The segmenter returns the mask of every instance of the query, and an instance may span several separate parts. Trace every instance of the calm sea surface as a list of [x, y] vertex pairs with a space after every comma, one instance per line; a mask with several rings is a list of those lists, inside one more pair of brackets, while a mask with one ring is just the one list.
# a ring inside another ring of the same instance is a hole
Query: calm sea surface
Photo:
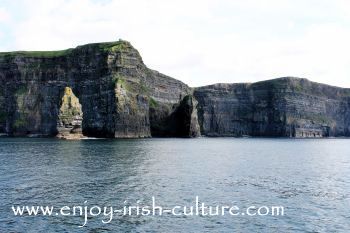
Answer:
[[[101, 140], [66, 141], [51, 139], [0, 138], [0, 232], [242, 232], [350, 232], [350, 139], [295, 140], [291, 139], [252, 139], [220, 138], [180, 139]], [[85, 228], [79, 228], [85, 217], [73, 216], [14, 216], [11, 207], [15, 205], [47, 205], [56, 207], [80, 205], [93, 206], [93, 205], [123, 207], [126, 200], [130, 206], [138, 201], [143, 204], [151, 204], [152, 195], [156, 198], [157, 204], [166, 207], [181, 205], [194, 205], [195, 197], [199, 196], [200, 201], [210, 205], [235, 205], [243, 209], [249, 206], [285, 206], [284, 216], [174, 216], [170, 214], [159, 216], [117, 216], [108, 224], [102, 224], [103, 216], [89, 217]]]

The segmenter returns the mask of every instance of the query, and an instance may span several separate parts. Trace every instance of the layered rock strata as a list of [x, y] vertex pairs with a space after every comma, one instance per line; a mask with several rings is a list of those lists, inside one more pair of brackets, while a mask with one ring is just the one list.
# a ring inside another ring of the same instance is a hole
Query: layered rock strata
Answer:
[[202, 134], [210, 136], [256, 136], [279, 137], [318, 137], [341, 136], [350, 136], [350, 89], [344, 89], [308, 81], [307, 79], [303, 79], [290, 77], [276, 79], [249, 84], [218, 84], [196, 88], [194, 94], [199, 103], [198, 110]]
[[[157, 126], [152, 126], [150, 119], [157, 119], [157, 125], [166, 123], [173, 124], [179, 124], [170, 117], [177, 109], [184, 98], [192, 93], [192, 89], [183, 83], [160, 73], [149, 69], [145, 66], [137, 50], [132, 47], [129, 42], [123, 41], [117, 42], [90, 44], [71, 49], [61, 51], [39, 52], [20, 52], [0, 53], [0, 134], [19, 136], [37, 135], [48, 136], [62, 136], [73, 133], [80, 127], [83, 135], [91, 137], [127, 138], [150, 137], [153, 133], [151, 129], [154, 129], [154, 135], [158, 135]], [[81, 106], [81, 112], [77, 115], [73, 114], [73, 109], [63, 104], [67, 90], [75, 97]], [[176, 136], [183, 136], [198, 135], [200, 132], [176, 132]], [[74, 118], [74, 122], [69, 118], [68, 128], [65, 119], [67, 114]], [[199, 130], [195, 126], [187, 130]], [[188, 119], [193, 124], [199, 124]], [[182, 124], [176, 126], [181, 128]]]
[[303, 79], [289, 77], [254, 83], [228, 84], [216, 84], [192, 89], [182, 82], [145, 67], [139, 52], [128, 42], [120, 40], [115, 42], [89, 44], [61, 51], [36, 52], [12, 52], [0, 53], [0, 135], [19, 136], [45, 136], [75, 139], [86, 137], [126, 138], [157, 137], [237, 136], [305, 137], [350, 136], [350, 90], [316, 83]]

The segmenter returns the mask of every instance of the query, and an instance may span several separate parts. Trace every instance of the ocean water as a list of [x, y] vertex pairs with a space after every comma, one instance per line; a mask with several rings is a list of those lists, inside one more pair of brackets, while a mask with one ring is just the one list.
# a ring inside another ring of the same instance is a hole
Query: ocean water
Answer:
[[[156, 139], [122, 140], [94, 140], [68, 141], [48, 139], [0, 138], [0, 232], [350, 232], [350, 139], [265, 139], [241, 138]], [[284, 206], [284, 216], [249, 216], [245, 215], [233, 216], [174, 216], [170, 214], [159, 216], [115, 216], [109, 224], [102, 223], [103, 216], [89, 216], [87, 223], [83, 228], [84, 216], [14, 216], [11, 206], [34, 205], [45, 205], [57, 207], [68, 206], [114, 206], [120, 208], [127, 204], [151, 204], [152, 196], [156, 198], [157, 204], [162, 206], [193, 205], [196, 196], [208, 205], [235, 205], [243, 209], [249, 206]]]

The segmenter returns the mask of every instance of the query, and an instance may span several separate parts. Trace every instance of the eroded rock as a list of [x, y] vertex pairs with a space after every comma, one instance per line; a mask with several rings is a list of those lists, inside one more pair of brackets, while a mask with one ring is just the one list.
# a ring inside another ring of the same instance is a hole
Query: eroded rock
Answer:
[[[186, 84], [155, 71], [148, 69], [144, 64], [137, 50], [133, 48], [129, 42], [123, 41], [90, 44], [71, 49], [60, 51], [38, 52], [22, 52], [0, 53], [0, 84], [1, 88], [0, 97], [0, 134], [26, 136], [30, 135], [57, 136], [68, 130], [65, 117], [72, 110], [63, 105], [66, 111], [62, 113], [62, 97], [69, 87], [75, 97], [79, 99], [83, 119], [78, 133], [71, 134], [79, 128], [75, 129], [69, 134], [76, 136], [82, 131], [83, 135], [91, 137], [128, 138], [151, 137], [150, 105], [165, 106], [171, 109], [178, 105], [184, 96], [189, 94], [193, 91]], [[173, 111], [164, 111], [160, 108], [152, 108], [153, 113], [168, 117]], [[73, 122], [80, 122], [80, 116], [72, 114], [77, 118]]]
[[249, 84], [217, 84], [196, 88], [194, 94], [199, 103], [199, 118], [202, 134], [210, 136], [241, 136], [296, 137], [318, 137], [341, 136], [350, 136], [350, 89], [340, 88], [308, 81], [305, 79], [288, 77]]
[[150, 69], [145, 66], [138, 51], [125, 41], [114, 42], [90, 44], [67, 50], [42, 52], [18, 52], [0, 53], [0, 135], [19, 136], [81, 137], [82, 134], [89, 137], [120, 138], [138, 138], [155, 136], [168, 137], [231, 136], [315, 137], [342, 136], [350, 136], [350, 90], [316, 83], [303, 79], [289, 77], [255, 83], [229, 84], [216, 84], [192, 89], [182, 82]]
[[82, 124], [83, 116], [82, 107], [78, 98], [74, 94], [70, 87], [65, 87], [64, 94], [61, 101], [61, 105], [59, 111], [57, 126], [58, 132], [57, 137], [63, 139], [80, 139], [84, 137], [82, 133]]

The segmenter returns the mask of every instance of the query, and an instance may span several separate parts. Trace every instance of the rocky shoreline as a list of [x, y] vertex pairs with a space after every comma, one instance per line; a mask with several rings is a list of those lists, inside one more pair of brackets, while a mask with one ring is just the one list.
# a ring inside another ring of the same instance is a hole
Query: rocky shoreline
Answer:
[[312, 82], [306, 79], [287, 77], [254, 83], [218, 84], [195, 88], [191, 88], [182, 82], [150, 69], [145, 66], [139, 53], [128, 41], [121, 41], [113, 42], [89, 44], [61, 51], [35, 52], [12, 52], [0, 53], [0, 136], [27, 136], [38, 135], [68, 139], [80, 139], [88, 137], [117, 138], [179, 137], [218, 136], [244, 137], [249, 136], [311, 138], [332, 137], [350, 137], [350, 90]]

